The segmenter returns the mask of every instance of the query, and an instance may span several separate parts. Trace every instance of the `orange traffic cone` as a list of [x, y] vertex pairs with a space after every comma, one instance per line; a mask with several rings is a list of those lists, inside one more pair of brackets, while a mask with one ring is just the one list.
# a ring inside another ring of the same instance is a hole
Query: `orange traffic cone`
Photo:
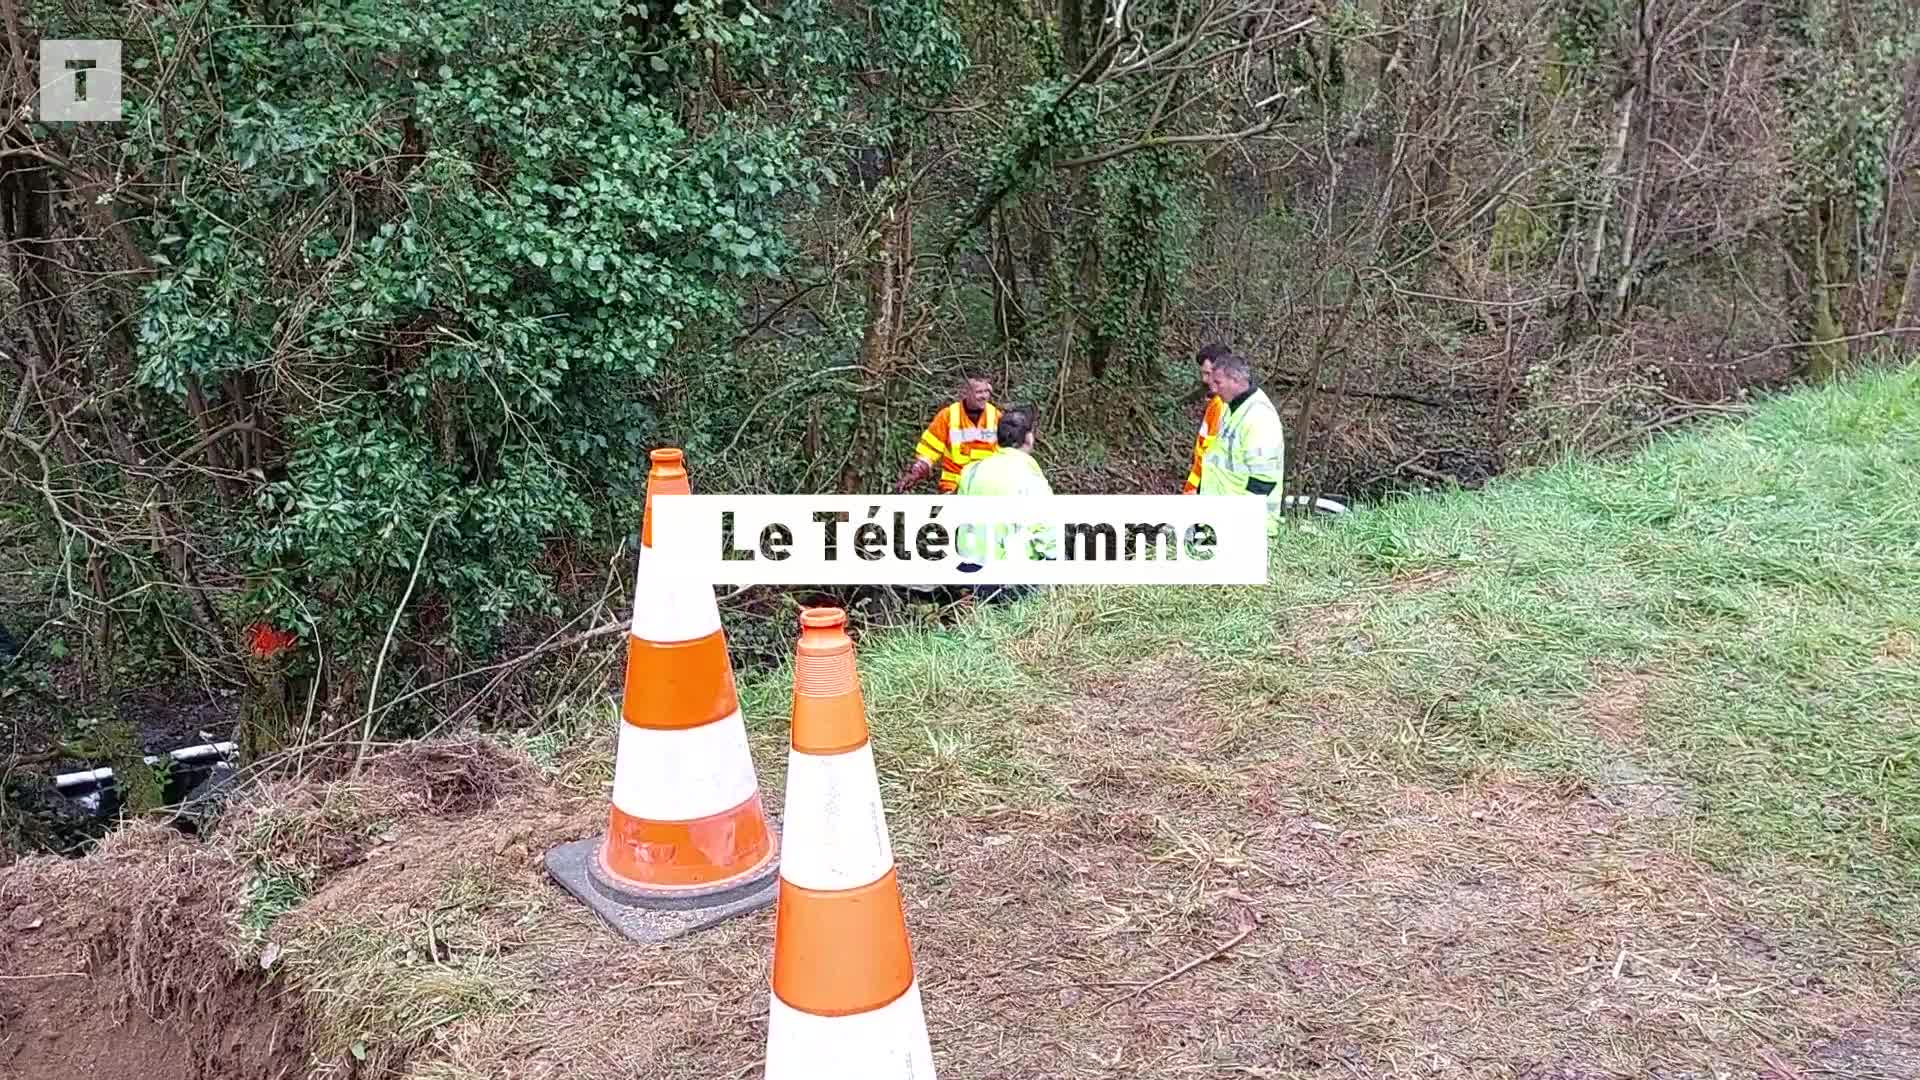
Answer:
[[791, 749], [785, 801], [785, 850], [781, 860], [765, 1074], [767, 1080], [823, 1080], [844, 1077], [866, 1080], [934, 1080], [934, 1067], [868, 731], [852, 643], [845, 631], [846, 613], [835, 607], [803, 611], [795, 666]]
[[712, 584], [684, 579], [652, 553], [652, 499], [657, 495], [691, 493], [680, 449], [653, 450], [636, 583], [609, 821], [604, 837], [560, 846], [547, 854], [547, 866], [554, 877], [626, 935], [639, 941], [661, 941], [773, 903], [777, 889], [778, 839], [764, 811]]

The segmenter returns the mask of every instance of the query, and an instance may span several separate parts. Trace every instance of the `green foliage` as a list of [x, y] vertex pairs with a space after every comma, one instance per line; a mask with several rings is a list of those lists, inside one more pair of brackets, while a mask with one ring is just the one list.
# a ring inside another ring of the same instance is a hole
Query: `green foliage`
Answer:
[[[749, 283], [776, 274], [793, 256], [782, 225], [794, 199], [818, 194], [801, 135], [839, 104], [824, 89], [849, 48], [815, 4], [785, 5], [777, 17], [715, 0], [659, 5], [588, 0], [500, 7], [463, 0], [312, 0], [265, 20], [236, 0], [214, 0], [210, 7], [155, 9], [127, 29], [130, 86], [120, 159], [129, 173], [170, 176], [174, 193], [145, 230], [159, 272], [145, 288], [137, 323], [137, 386], [184, 409], [190, 396], [257, 416], [280, 440], [239, 527], [212, 528], [249, 557], [254, 592], [247, 606], [350, 650], [375, 638], [418, 561], [421, 594], [440, 597], [447, 615], [427, 638], [437, 645], [480, 650], [514, 614], [554, 609], [555, 596], [539, 562], [552, 540], [624, 529], [659, 422], [638, 388], [670, 358], [727, 333]], [[801, 90], [774, 115], [715, 109], [692, 121], [683, 106], [718, 57], [736, 79]], [[907, 15], [939, 8], [901, 3], [885, 30], [927, 66], [918, 83], [931, 88], [956, 74], [951, 30]]]
[[899, 85], [886, 101], [891, 128], [919, 125], [926, 107], [941, 102], [954, 90], [966, 72], [969, 56], [962, 39], [941, 0], [877, 0], [868, 7], [875, 30], [876, 59], [899, 79]]
[[1007, 133], [986, 150], [976, 187], [983, 193], [1000, 192], [1013, 197], [1029, 192], [1051, 177], [1050, 166], [1092, 145], [1099, 136], [1098, 110], [1092, 96], [1081, 93], [1067, 96], [1071, 78], [1041, 80], [1021, 87], [1012, 98]]
[[[1054, 265], [1056, 296], [1072, 290], [1070, 280], [1093, 250], [1099, 278], [1096, 295], [1085, 299], [1097, 349], [1115, 346], [1141, 354], [1155, 354], [1163, 312], [1175, 301], [1187, 259], [1187, 246], [1195, 219], [1184, 170], [1193, 156], [1173, 147], [1150, 145], [1090, 166], [1088, 183], [1097, 212], [1079, 217], [1072, 229], [1069, 254]], [[989, 147], [975, 183], [978, 191], [1005, 199], [1063, 186], [1057, 165], [1105, 146], [1121, 145], [1146, 117], [1136, 109], [1101, 112], [1094, 94], [1070, 91], [1072, 79], [1050, 79], [1026, 84], [1014, 99], [1014, 118], [1006, 133]]]
[[256, 868], [247, 883], [243, 897], [239, 920], [243, 946], [251, 953], [263, 945], [273, 924], [305, 900], [310, 890], [310, 884], [299, 874], [268, 861]]
[[1609, 77], [1611, 67], [1617, 60], [1616, 26], [1622, 17], [1617, 0], [1562, 0], [1551, 38], [1570, 77], [1564, 80], [1569, 83]]

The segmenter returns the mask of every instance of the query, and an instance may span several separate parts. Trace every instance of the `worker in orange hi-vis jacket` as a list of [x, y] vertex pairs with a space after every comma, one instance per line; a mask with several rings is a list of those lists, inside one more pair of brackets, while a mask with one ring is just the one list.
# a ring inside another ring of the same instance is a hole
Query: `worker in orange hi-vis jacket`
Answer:
[[[1191, 456], [1190, 471], [1182, 490], [1182, 494], [1196, 494], [1201, 485], [1202, 464], [1207, 452], [1221, 433], [1228, 412], [1226, 402], [1216, 394], [1211, 396], [1202, 419]], [[1202, 383], [1209, 385], [1213, 359], [1230, 354], [1230, 350], [1223, 344], [1210, 344], [1200, 349], [1196, 356]]]
[[937, 412], [922, 435], [915, 452], [915, 459], [899, 479], [895, 492], [904, 492], [918, 484], [938, 467], [938, 491], [951, 495], [957, 489], [961, 473], [967, 465], [992, 455], [998, 447], [997, 429], [1001, 420], [1000, 412], [990, 401], [993, 390], [991, 382], [983, 376], [969, 373], [965, 379], [960, 398]]

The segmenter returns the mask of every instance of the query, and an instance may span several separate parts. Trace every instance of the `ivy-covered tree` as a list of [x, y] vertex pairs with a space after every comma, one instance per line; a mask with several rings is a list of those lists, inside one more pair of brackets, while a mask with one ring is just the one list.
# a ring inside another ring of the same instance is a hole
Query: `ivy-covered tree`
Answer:
[[1853, 335], [1897, 324], [1908, 306], [1913, 264], [1913, 225], [1902, 220], [1892, 197], [1900, 178], [1895, 173], [1895, 140], [1909, 134], [1920, 99], [1920, 10], [1898, 0], [1870, 0], [1860, 4], [1805, 0], [1785, 23], [1786, 37], [1796, 46], [1785, 58], [1792, 151], [1795, 160], [1787, 247], [1799, 287], [1799, 322], [1808, 344], [1808, 372], [1816, 379], [1830, 378], [1846, 367]]

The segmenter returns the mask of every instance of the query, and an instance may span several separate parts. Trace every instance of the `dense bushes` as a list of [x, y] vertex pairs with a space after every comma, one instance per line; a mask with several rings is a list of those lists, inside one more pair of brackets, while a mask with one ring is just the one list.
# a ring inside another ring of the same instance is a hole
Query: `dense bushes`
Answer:
[[[155, 221], [169, 264], [146, 293], [139, 380], [181, 402], [191, 381], [233, 387], [235, 377], [259, 376], [226, 404], [284, 423], [286, 455], [253, 497], [257, 525], [250, 548], [268, 609], [285, 625], [308, 625], [349, 649], [381, 622], [393, 602], [382, 580], [409, 572], [429, 528], [420, 584], [448, 604], [447, 641], [477, 647], [512, 614], [548, 605], [551, 582], [535, 566], [548, 540], [586, 534], [610, 512], [629, 510], [656, 427], [641, 382], [701, 329], [729, 324], [741, 303], [740, 281], [777, 271], [786, 252], [778, 200], [810, 183], [795, 129], [728, 115], [693, 133], [661, 101], [700, 54], [685, 25], [636, 23], [611, 3], [555, 4], [507, 21], [472, 3], [317, 6], [290, 30], [244, 29], [207, 41], [202, 55], [228, 108], [226, 153], [175, 157], [186, 189], [209, 193]], [[741, 35], [773, 30], [743, 8]], [[167, 107], [149, 101], [133, 124]]]
[[[211, 656], [238, 647], [233, 627], [263, 617], [350, 661], [374, 646], [410, 577], [428, 613], [409, 637], [415, 645], [482, 652], [514, 615], [555, 610], [555, 578], [541, 558], [555, 542], [620, 538], [630, 527], [648, 448], [662, 437], [647, 381], [671, 358], [725, 339], [751, 281], [778, 273], [788, 256], [785, 215], [818, 190], [804, 135], [835, 105], [813, 90], [778, 109], [729, 108], [711, 84], [723, 68], [734, 96], [832, 85], [817, 77], [845, 56], [845, 39], [804, 3], [770, 17], [742, 4], [627, 5], [590, 0], [514, 6], [454, 0], [361, 3], [313, 0], [267, 12], [234, 0], [137, 12], [125, 27], [128, 100], [125, 124], [33, 133], [91, 168], [82, 176], [13, 170], [13, 186], [79, 194], [85, 176], [110, 178], [118, 278], [88, 278], [88, 266], [60, 265], [41, 283], [22, 279], [22, 320], [42, 347], [92, 330], [96, 355], [47, 365], [71, 393], [47, 399], [31, 445], [49, 454], [49, 488], [84, 477], [87, 498], [66, 503], [65, 540], [106, 586], [91, 600], [135, 621], [190, 620], [204, 640], [181, 643]], [[33, 240], [53, 249], [71, 224], [55, 218]], [[47, 36], [87, 34], [87, 26], [49, 17]], [[130, 604], [113, 597], [164, 580], [171, 586]], [[139, 531], [157, 532], [158, 560], [133, 546]], [[126, 509], [147, 501], [164, 513], [130, 522]], [[82, 427], [59, 411], [83, 403]]]

